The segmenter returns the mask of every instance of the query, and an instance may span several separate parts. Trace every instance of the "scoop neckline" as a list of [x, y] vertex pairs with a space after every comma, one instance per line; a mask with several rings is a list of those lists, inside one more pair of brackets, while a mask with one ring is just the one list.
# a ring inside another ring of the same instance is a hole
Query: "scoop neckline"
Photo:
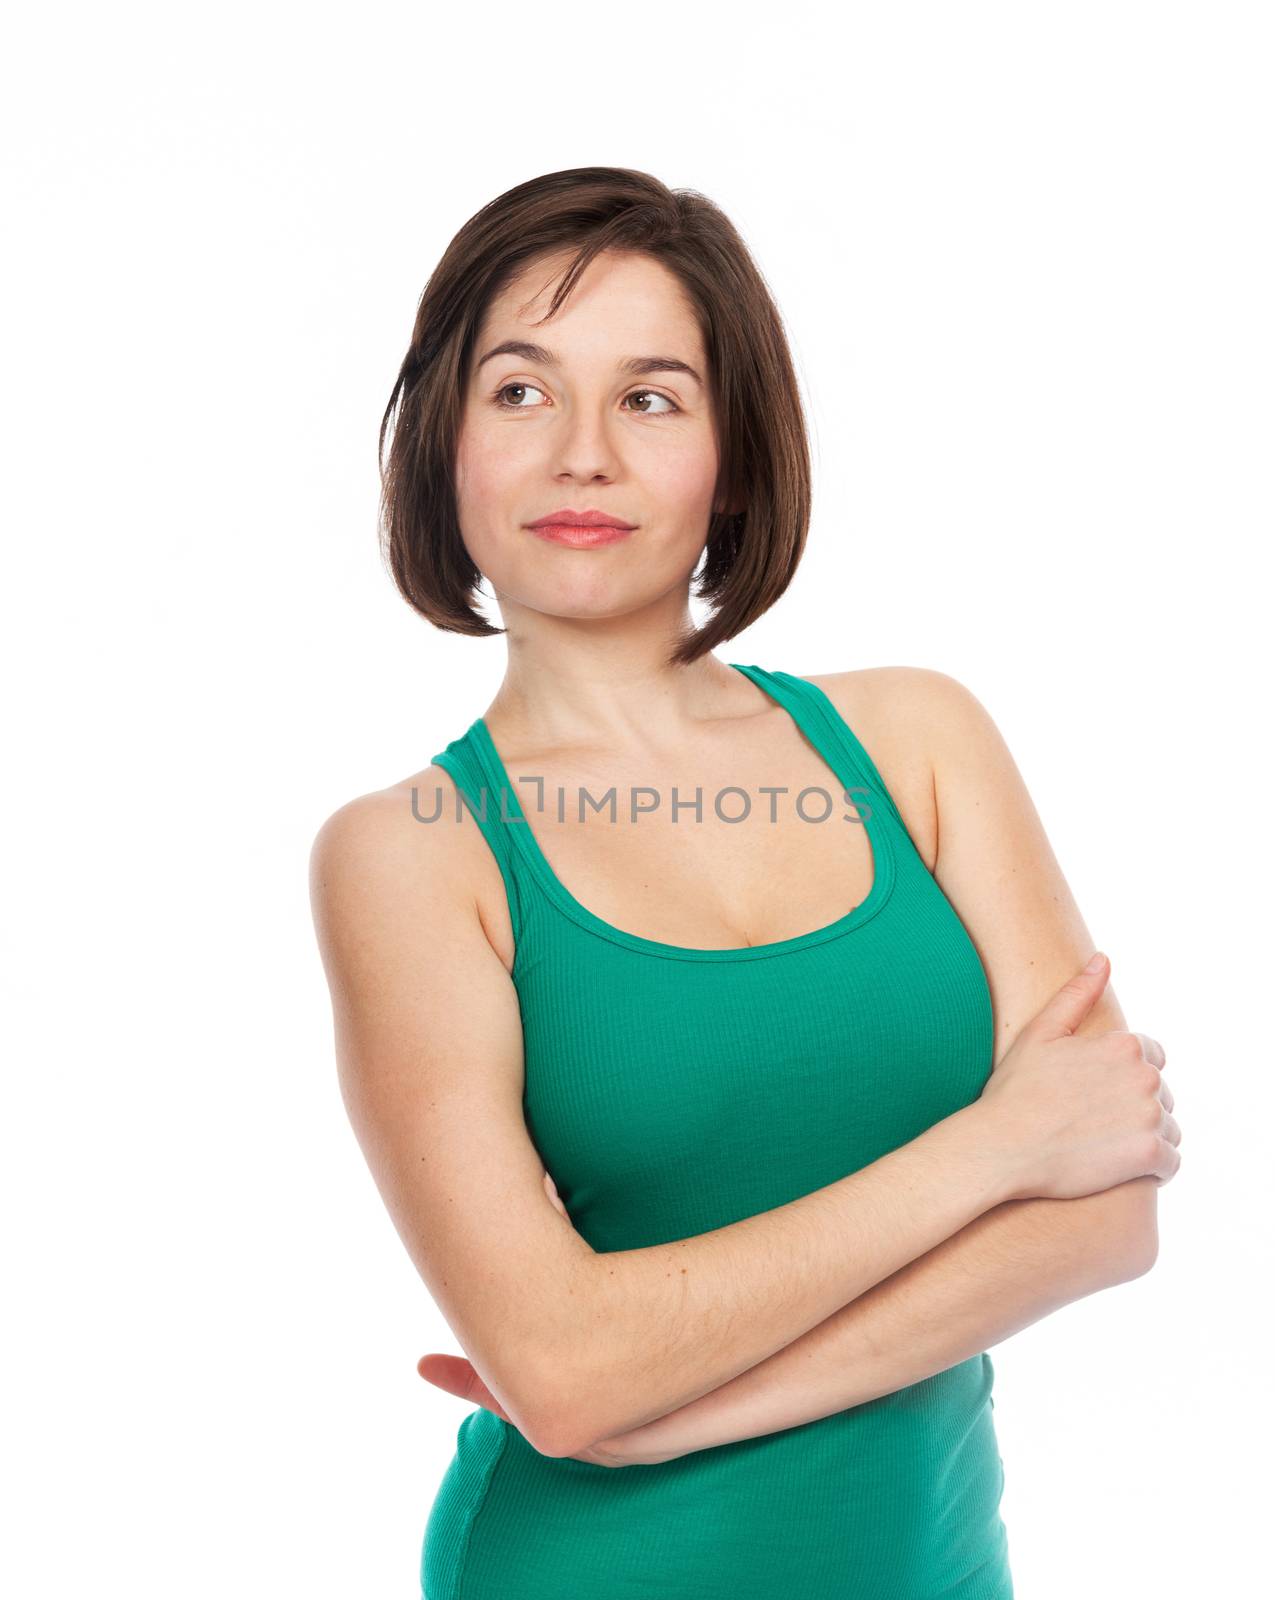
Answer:
[[[868, 923], [888, 901], [895, 882], [896, 865], [883, 796], [855, 759], [843, 732], [849, 727], [818, 686], [803, 679], [796, 680], [815, 692], [808, 700], [793, 700], [805, 710], [813, 712], [825, 735], [820, 740], [801, 715], [755, 675], [767, 669], [732, 662], [726, 664], [750, 679], [789, 715], [844, 789], [869, 795], [862, 822], [870, 841], [874, 875], [868, 894], [857, 905], [825, 925], [786, 939], [739, 947], [709, 948], [683, 946], [641, 936], [610, 923], [590, 910], [567, 889], [543, 853], [483, 716], [477, 717], [471, 727], [491, 779], [511, 797], [508, 806], [501, 800], [497, 823], [508, 825], [517, 849], [555, 906], [588, 931], [637, 952], [670, 959], [718, 962], [763, 959], [796, 953], [849, 933]], [[836, 752], [845, 770], [832, 758]]]

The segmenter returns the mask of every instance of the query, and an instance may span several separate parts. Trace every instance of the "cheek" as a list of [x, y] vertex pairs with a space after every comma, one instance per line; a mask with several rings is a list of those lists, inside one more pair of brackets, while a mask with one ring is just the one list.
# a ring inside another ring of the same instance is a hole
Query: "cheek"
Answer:
[[510, 476], [511, 453], [497, 448], [496, 442], [480, 428], [469, 427], [462, 434], [457, 446], [455, 467], [457, 491], [476, 505], [491, 499]]
[[658, 476], [658, 493], [666, 505], [682, 505], [697, 515], [710, 505], [716, 488], [718, 461], [715, 450], [700, 448], [694, 450], [670, 452], [660, 462]]

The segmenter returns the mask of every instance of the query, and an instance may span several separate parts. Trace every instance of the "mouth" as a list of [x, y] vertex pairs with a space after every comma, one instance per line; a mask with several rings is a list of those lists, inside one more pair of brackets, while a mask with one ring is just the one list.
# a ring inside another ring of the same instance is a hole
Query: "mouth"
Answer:
[[591, 548], [610, 544], [628, 537], [634, 530], [630, 526], [611, 523], [594, 524], [542, 522], [528, 525], [529, 530], [539, 538], [578, 548]]
[[540, 537], [577, 547], [591, 547], [614, 542], [632, 532], [635, 526], [594, 509], [578, 512], [568, 508], [563, 508], [525, 525], [528, 529]]
[[592, 508], [581, 512], [568, 508], [560, 508], [526, 525], [533, 529], [551, 525], [558, 526], [570, 525], [595, 527], [604, 526], [630, 530], [635, 526], [619, 518]]

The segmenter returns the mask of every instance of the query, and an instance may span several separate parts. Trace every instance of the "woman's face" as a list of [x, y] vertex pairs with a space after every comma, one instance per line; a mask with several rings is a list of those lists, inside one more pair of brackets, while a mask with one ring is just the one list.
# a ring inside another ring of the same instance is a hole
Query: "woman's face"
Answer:
[[[554, 319], [536, 327], [570, 253], [540, 258], [491, 303], [475, 344], [457, 449], [457, 499], [462, 537], [472, 559], [501, 601], [561, 617], [604, 618], [629, 613], [668, 598], [682, 615], [691, 579], [706, 542], [719, 461], [705, 353], [694, 314], [675, 276], [646, 254], [603, 252], [590, 263]], [[563, 511], [599, 511], [634, 526], [623, 538], [591, 547], [576, 547], [538, 536], [527, 524]], [[511, 340], [538, 348], [492, 353]]]

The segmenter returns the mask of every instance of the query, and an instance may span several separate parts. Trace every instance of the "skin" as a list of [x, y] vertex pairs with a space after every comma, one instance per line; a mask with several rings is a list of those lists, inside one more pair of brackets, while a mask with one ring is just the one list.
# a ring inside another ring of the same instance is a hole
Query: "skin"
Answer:
[[[469, 376], [456, 461], [462, 537], [491, 588], [508, 631], [506, 676], [484, 717], [515, 783], [524, 771], [597, 788], [637, 781], [668, 794], [689, 784], [828, 783], [827, 769], [795, 736], [788, 716], [715, 656], [672, 670], [664, 662], [671, 638], [691, 621], [687, 592], [714, 504], [719, 445], [708, 392], [686, 372], [622, 373], [618, 363], [635, 355], [672, 357], [705, 374], [705, 353], [692, 311], [671, 274], [642, 255], [596, 258], [554, 321], [536, 327], [564, 257], [538, 262], [489, 307], [475, 352], [518, 338], [550, 348], [556, 362], [511, 353], [480, 363]], [[573, 1425], [577, 1448], [548, 1450], [607, 1465], [655, 1460], [824, 1414], [950, 1365], [1072, 1298], [1145, 1271], [1155, 1252], [1155, 1186], [1173, 1174], [1165, 1151], [1177, 1138], [1159, 1044], [1129, 1031], [1102, 971], [1063, 1036], [1073, 1105], [1055, 1109], [1056, 1167], [1085, 1171], [1081, 1188], [1037, 1188], [990, 1209], [767, 1357], [735, 1364], [736, 1376], [623, 1430], [597, 1429], [596, 1420], [617, 1412], [614, 1393]], [[995, 1015], [998, 1109], [982, 1106], [977, 1144], [1039, 1157], [1048, 1087], [1033, 1024], [1094, 948], [1013, 763], [983, 707], [955, 680], [916, 668], [878, 668], [817, 679], [872, 752], [918, 849], [970, 932], [988, 975]], [[533, 830], [561, 881], [598, 915], [644, 937], [722, 949], [784, 938], [828, 922], [862, 897], [873, 876], [868, 842], [794, 824], [753, 828], [630, 828], [572, 821], [569, 797], [565, 822], [537, 810]], [[364, 1057], [412, 1054], [410, 1018], [388, 1022], [390, 952], [404, 947], [416, 915], [404, 904], [402, 928], [390, 926], [379, 907], [413, 865], [398, 856], [379, 881], [359, 853], [412, 786], [451, 781], [433, 768], [360, 803], [315, 846], [316, 913], [342, 1029], [364, 1034]], [[507, 903], [495, 864], [472, 826], [429, 881], [432, 900], [470, 906], [506, 975], [514, 957]], [[524, 524], [561, 507], [601, 509], [638, 525], [631, 537], [599, 550], [571, 550], [536, 538]], [[463, 1357], [422, 1357], [422, 1376], [523, 1425]], [[383, 1092], [376, 1120], [349, 1098], [366, 1149], [387, 1145], [410, 1103], [404, 1078]], [[398, 1221], [417, 1200], [407, 1170], [394, 1176]], [[543, 1203], [583, 1250], [541, 1167]], [[1078, 1117], [1082, 1066], [1093, 1091], [1083, 1134], [1066, 1132]], [[572, 1391], [550, 1362], [536, 1370], [556, 1402]], [[458, 938], [446, 943], [457, 985], [471, 989]], [[687, 891], [670, 905], [644, 889], [672, 881]], [[580, 1292], [595, 1293], [594, 1260], [583, 1253]], [[358, 914], [380, 942], [342, 933]], [[936, 1341], [924, 1331], [938, 1312], [953, 1338]], [[912, 1375], [879, 1358], [902, 1347]], [[381, 1169], [425, 1155], [378, 1155]], [[360, 944], [374, 951], [356, 984]], [[371, 1007], [355, 991], [387, 989]], [[663, 1374], [670, 1358], [656, 1349], [651, 1366]], [[504, 1371], [502, 1392], [526, 1394]]]
[[[608, 255], [594, 260], [553, 322], [535, 326], [566, 257], [553, 257], [520, 277], [490, 306], [478, 339], [457, 448], [457, 500], [464, 545], [496, 594], [509, 648], [507, 671], [490, 718], [516, 741], [525, 736], [550, 744], [574, 737], [612, 743], [655, 720], [671, 732], [693, 733], [693, 720], [731, 673], [713, 658], [671, 673], [662, 662], [666, 639], [689, 622], [688, 584], [704, 545], [719, 465], [716, 426], [707, 389], [687, 373], [664, 371], [639, 380], [615, 370], [630, 355], [671, 356], [707, 376], [707, 357], [692, 309], [674, 275], [646, 256]], [[527, 534], [523, 524], [563, 507], [600, 510], [637, 525], [638, 534], [600, 551], [567, 550]], [[562, 360], [557, 367], [511, 355], [481, 360], [488, 350], [512, 338], [546, 346]]]
[[[1148, 1271], [1155, 1255], [1121, 1269], [1111, 1247], [1112, 1232], [1152, 1211], [1157, 1177], [1141, 1177], [1079, 1198], [1015, 1200], [996, 1206], [769, 1358], [700, 1398], [652, 1421], [572, 1453], [575, 1459], [610, 1468], [660, 1463], [696, 1451], [774, 1432], [848, 1409], [946, 1370], [1073, 1301]], [[1163, 1063], [1163, 1052], [1153, 1039], [1094, 1027], [1096, 1007], [1113, 1004], [1105, 992], [1109, 965], [1104, 955], [1097, 973], [1084, 970], [1068, 981], [1022, 1035], [1041, 1030], [1056, 1041], [1079, 1038], [1084, 1032], [1105, 1051], [1112, 1039], [1139, 1039]], [[511, 1421], [469, 1359], [435, 1352], [420, 1359], [417, 1370], [428, 1382]], [[550, 1174], [543, 1181], [551, 1205], [570, 1223]], [[1009, 1075], [1012, 1050], [993, 1072], [992, 1084]], [[1163, 1080], [1158, 1094], [1167, 1115], [1174, 1099]], [[1175, 1119], [1166, 1116], [1172, 1149], [1181, 1142]]]

